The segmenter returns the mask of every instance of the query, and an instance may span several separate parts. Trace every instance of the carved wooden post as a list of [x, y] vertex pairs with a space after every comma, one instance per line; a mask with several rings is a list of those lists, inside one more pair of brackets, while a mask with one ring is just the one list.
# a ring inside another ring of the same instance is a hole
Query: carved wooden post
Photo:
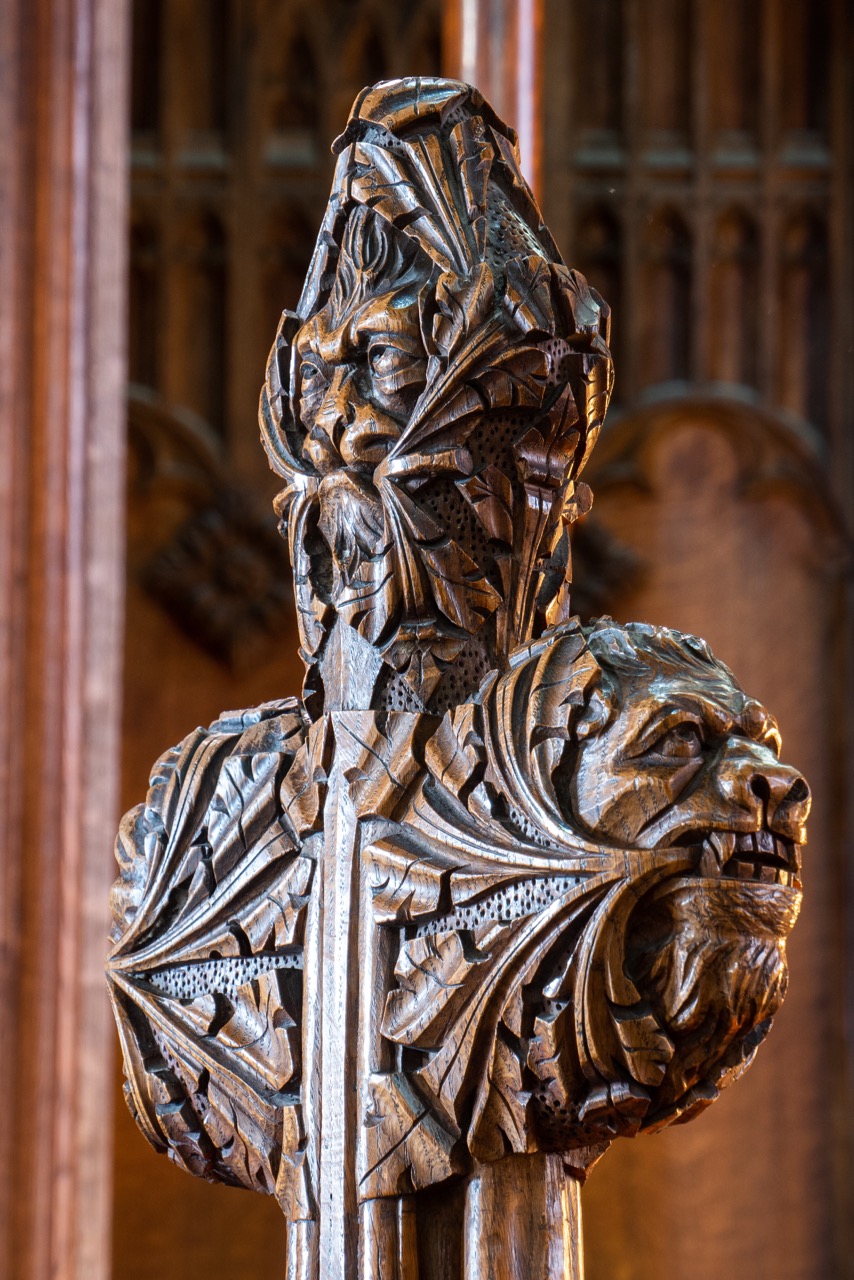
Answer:
[[691, 1118], [748, 1065], [786, 990], [785, 941], [800, 908], [800, 852], [809, 802], [807, 783], [779, 760], [776, 724], [697, 637], [604, 619], [585, 628], [570, 614], [569, 526], [592, 498], [579, 476], [601, 426], [611, 387], [607, 305], [560, 258], [518, 167], [514, 136], [476, 90], [455, 81], [415, 79], [383, 83], [361, 94], [338, 141], [334, 186], [298, 311], [283, 313], [261, 398], [261, 437], [285, 486], [276, 505], [287, 526], [306, 673], [304, 697], [231, 714], [192, 734], [156, 764], [147, 802], [127, 815], [120, 831], [110, 981], [125, 1056], [128, 1101], [147, 1137], [192, 1172], [275, 1194], [289, 1222], [289, 1276], [368, 1280], [518, 1280], [582, 1275], [578, 1186], [612, 1141]]
[[100, 988], [109, 861], [105, 859], [118, 798], [125, 409], [124, 365], [126, 4], [121, 0], [10, 0], [0, 24], [0, 177], [3, 231], [0, 247], [0, 576], [0, 809], [4, 829], [0, 862], [0, 978], [4, 1019], [0, 1042], [0, 1134], [4, 1156], [0, 1178], [0, 1273], [9, 1280], [104, 1280], [109, 1273], [111, 1035], [108, 1009]]

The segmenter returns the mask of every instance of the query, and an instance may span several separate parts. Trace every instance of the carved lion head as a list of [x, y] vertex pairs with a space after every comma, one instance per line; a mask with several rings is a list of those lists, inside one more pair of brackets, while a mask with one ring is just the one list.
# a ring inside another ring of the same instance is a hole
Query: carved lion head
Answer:
[[811, 794], [802, 776], [779, 759], [780, 736], [772, 718], [701, 640], [668, 629], [603, 620], [588, 628], [569, 623], [514, 653], [509, 671], [489, 677], [475, 702], [449, 713], [426, 749], [428, 774], [404, 816], [407, 831], [396, 843], [419, 857], [417, 893], [412, 862], [392, 864], [390, 841], [376, 846], [379, 911], [389, 923], [408, 922], [386, 1008], [384, 1035], [427, 1055], [412, 1072], [415, 1085], [479, 1160], [536, 1148], [573, 1152], [580, 1168], [614, 1136], [652, 1130], [697, 1113], [749, 1063], [786, 991], [785, 942], [800, 909], [800, 857]]

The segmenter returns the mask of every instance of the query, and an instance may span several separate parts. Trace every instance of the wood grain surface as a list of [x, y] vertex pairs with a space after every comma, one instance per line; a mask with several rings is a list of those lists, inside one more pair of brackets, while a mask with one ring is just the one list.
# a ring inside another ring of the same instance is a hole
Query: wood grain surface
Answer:
[[0, 1040], [1, 1138], [5, 1154], [0, 1179], [0, 1272], [8, 1278], [56, 1276], [105, 1280], [109, 1273], [111, 1124], [108, 1120], [112, 1040], [100, 976], [107, 919], [101, 903], [111, 873], [106, 852], [117, 809], [123, 528], [125, 216], [127, 5], [88, 0], [72, 5], [41, 1], [6, 5], [0, 30], [0, 184], [3, 194], [0, 318], [0, 592], [3, 604], [0, 646], [0, 798], [4, 833], [0, 873], [0, 982], [4, 1023]]

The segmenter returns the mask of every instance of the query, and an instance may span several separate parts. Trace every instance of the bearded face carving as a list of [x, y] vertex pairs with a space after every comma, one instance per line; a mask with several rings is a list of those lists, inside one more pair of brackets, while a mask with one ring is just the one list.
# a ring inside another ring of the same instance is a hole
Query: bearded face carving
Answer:
[[612, 382], [607, 305], [561, 259], [518, 168], [514, 135], [475, 91], [451, 81], [427, 80], [377, 86], [362, 94], [339, 141], [336, 180], [298, 312], [285, 313], [271, 357], [261, 403], [262, 436], [274, 468], [287, 482], [277, 504], [287, 523], [307, 675], [304, 698], [313, 712], [347, 705], [438, 712], [474, 693], [487, 670], [504, 663], [511, 647], [529, 637], [535, 624], [564, 617], [568, 602], [568, 523], [589, 504], [589, 491], [577, 480], [604, 418]]

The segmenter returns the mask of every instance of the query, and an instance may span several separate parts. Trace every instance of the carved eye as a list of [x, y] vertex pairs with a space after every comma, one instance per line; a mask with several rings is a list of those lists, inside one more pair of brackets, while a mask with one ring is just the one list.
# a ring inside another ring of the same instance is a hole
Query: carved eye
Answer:
[[369, 355], [369, 363], [372, 372], [381, 377], [393, 373], [398, 367], [404, 355], [399, 349], [389, 345], [376, 344], [371, 349]]
[[679, 761], [699, 758], [703, 755], [704, 739], [700, 727], [692, 721], [682, 721], [670, 729], [655, 741], [649, 749], [648, 754], [667, 760]]
[[309, 360], [303, 360], [300, 369], [300, 376], [302, 387], [308, 391], [314, 390], [321, 384], [322, 378], [322, 373], [318, 366]]

